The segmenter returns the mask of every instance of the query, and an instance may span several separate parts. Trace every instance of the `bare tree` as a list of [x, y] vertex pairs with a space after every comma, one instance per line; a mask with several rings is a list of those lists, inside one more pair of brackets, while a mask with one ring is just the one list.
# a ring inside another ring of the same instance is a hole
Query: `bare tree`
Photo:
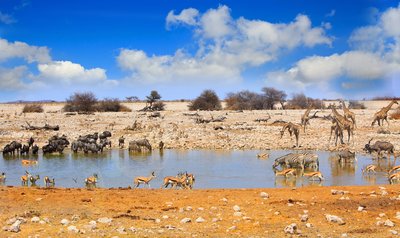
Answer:
[[281, 91], [271, 87], [265, 87], [261, 89], [263, 91], [265, 95], [264, 96], [267, 110], [268, 109], [274, 109], [274, 105], [277, 101], [278, 102], [282, 105], [282, 108], [284, 108], [284, 103], [286, 100], [287, 94], [283, 91]]

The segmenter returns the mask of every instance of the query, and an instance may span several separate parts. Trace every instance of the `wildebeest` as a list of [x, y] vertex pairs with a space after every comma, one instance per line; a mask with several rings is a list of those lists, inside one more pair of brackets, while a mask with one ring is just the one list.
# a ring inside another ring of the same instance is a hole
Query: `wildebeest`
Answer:
[[146, 150], [150, 151], [152, 150], [152, 146], [151, 145], [147, 139], [143, 139], [139, 140], [134, 140], [129, 142], [129, 151], [142, 152], [143, 148]]
[[101, 139], [105, 139], [112, 136], [112, 135], [110, 131], [105, 131], [101, 133], [100, 132], [99, 137]]
[[36, 144], [32, 146], [32, 154], [36, 155], [37, 153], [38, 155], [39, 148]]
[[20, 154], [23, 155], [24, 154], [28, 155], [29, 153], [29, 147], [30, 149], [29, 145], [23, 145], [20, 151]]
[[338, 162], [341, 163], [353, 163], [357, 161], [357, 160], [355, 156], [355, 152], [353, 152], [349, 150], [344, 150], [346, 151], [342, 151], [337, 154], [337, 155], [339, 158]]
[[10, 154], [14, 155], [15, 152], [19, 153], [22, 147], [22, 144], [16, 141], [12, 141], [10, 144], [6, 144], [3, 149], [3, 154], [6, 155]]
[[60, 136], [54, 135], [56, 136], [53, 136], [49, 139], [48, 144], [44, 145], [42, 148], [44, 154], [48, 153], [59, 152], [60, 154], [63, 152], [64, 148], [68, 146], [70, 144], [65, 135]]

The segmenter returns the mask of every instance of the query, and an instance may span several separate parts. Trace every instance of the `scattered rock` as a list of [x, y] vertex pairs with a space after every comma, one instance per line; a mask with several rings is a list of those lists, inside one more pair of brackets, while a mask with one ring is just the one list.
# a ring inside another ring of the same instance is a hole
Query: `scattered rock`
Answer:
[[124, 227], [120, 227], [115, 230], [120, 234], [127, 234], [126, 229]]
[[163, 214], [162, 219], [168, 219], [170, 217], [166, 215], [164, 215]]
[[161, 220], [157, 218], [156, 220], [155, 218], [155, 223], [160, 223], [161, 221]]
[[383, 223], [384, 226], [393, 227], [394, 227], [395, 224], [390, 220], [388, 219]]
[[205, 219], [201, 217], [199, 217], [194, 221], [197, 223], [201, 223], [205, 222]]
[[274, 215], [280, 215], [280, 213], [281, 212], [278, 211], [274, 212]]
[[302, 222], [307, 222], [309, 217], [308, 216], [307, 214], [304, 214], [300, 216], [301, 223]]
[[189, 218], [183, 218], [180, 222], [180, 223], [185, 224], [186, 223], [190, 223], [191, 221], [191, 219]]
[[31, 218], [31, 222], [36, 223], [38, 223], [40, 220], [40, 218], [36, 216]]
[[236, 206], [233, 206], [233, 210], [236, 212], [240, 212], [241, 210], [241, 209], [238, 205], [234, 205]]
[[187, 206], [186, 209], [186, 211], [192, 211], [194, 209], [190, 206]]
[[79, 229], [77, 229], [77, 227], [72, 225], [70, 227], [69, 225], [67, 229], [69, 232], [78, 233], [79, 233]]
[[389, 230], [390, 233], [394, 235], [398, 235], [398, 232], [395, 230]]
[[233, 216], [234, 214], [234, 216], [241, 217], [242, 215], [242, 213], [240, 212], [234, 212]]
[[215, 223], [222, 220], [221, 218], [214, 218], [213, 217], [212, 222]]
[[400, 212], [396, 212], [396, 214], [395, 218], [400, 220]]
[[382, 217], [386, 216], [386, 214], [385, 213], [381, 213], [380, 212], [379, 217], [383, 218]]
[[228, 232], [238, 229], [237, 228], [236, 226], [232, 226], [228, 228], [227, 231]]
[[366, 207], [364, 206], [359, 206], [357, 210], [360, 212], [364, 211]]
[[336, 190], [332, 189], [331, 192], [332, 195], [342, 195], [350, 193], [348, 192], [350, 191]]
[[314, 226], [310, 223], [306, 223], [306, 227], [308, 228], [312, 228]]
[[46, 222], [42, 220], [41, 221], [40, 219], [39, 224], [43, 225], [47, 223]]
[[265, 199], [269, 198], [269, 194], [265, 192], [261, 192], [260, 195], [260, 197]]
[[102, 217], [104, 218], [99, 218], [97, 221], [100, 223], [107, 224], [111, 224], [112, 220], [112, 218]]
[[228, 200], [229, 199], [225, 198], [220, 199], [224, 202], [228, 202]]
[[327, 215], [325, 215], [328, 222], [338, 223], [340, 225], [344, 225], [345, 223], [342, 218], [338, 217], [338, 216], [326, 214]]
[[296, 234], [297, 228], [297, 224], [295, 223], [293, 223], [289, 225], [284, 228], [284, 232], [287, 234]]
[[62, 219], [60, 223], [65, 226], [66, 225], [67, 225], [71, 222], [67, 219]]
[[7, 231], [16, 233], [20, 232], [21, 229], [20, 228], [21, 223], [22, 225], [22, 221], [20, 220], [16, 220], [11, 226], [6, 229]]

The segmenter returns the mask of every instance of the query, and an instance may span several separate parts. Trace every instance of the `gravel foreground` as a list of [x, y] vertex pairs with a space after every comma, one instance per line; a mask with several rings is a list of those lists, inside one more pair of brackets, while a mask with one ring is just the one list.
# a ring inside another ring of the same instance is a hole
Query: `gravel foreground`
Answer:
[[207, 237], [278, 237], [291, 236], [314, 237], [392, 237], [400, 233], [400, 185], [388, 186], [310, 187], [291, 189], [251, 189], [181, 190], [141, 189], [68, 189], [56, 188], [50, 189], [38, 188], [6, 187], [0, 188], [0, 219], [2, 227], [0, 237]]

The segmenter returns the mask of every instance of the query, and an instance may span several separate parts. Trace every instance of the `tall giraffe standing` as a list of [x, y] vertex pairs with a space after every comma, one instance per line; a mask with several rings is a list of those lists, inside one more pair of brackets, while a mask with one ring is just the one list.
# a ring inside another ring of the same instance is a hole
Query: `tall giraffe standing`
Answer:
[[354, 143], [354, 125], [352, 121], [348, 120], [343, 116], [338, 113], [335, 107], [332, 107], [332, 110], [334, 117], [338, 123], [338, 124], [342, 129], [347, 131], [348, 133], [348, 144], [350, 140], [350, 136], [352, 136], [353, 137], [353, 141]]
[[344, 101], [345, 100], [340, 100], [341, 104], [342, 104], [342, 108], [344, 113], [344, 117], [348, 119], [351, 119], [355, 127], [356, 127], [355, 114], [355, 113], [350, 111], [348, 107], [346, 107], [346, 105]]
[[384, 107], [374, 114], [374, 118], [371, 124], [371, 127], [374, 126], [375, 122], [378, 122], [378, 125], [381, 126], [381, 120], [382, 122], [382, 126], [385, 119], [387, 123], [389, 126], [389, 123], [387, 119], [387, 114], [389, 110], [390, 110], [393, 105], [394, 104], [398, 104], [398, 102], [396, 100], [392, 100], [389, 104], [388, 106]]
[[317, 117], [316, 115], [318, 111], [315, 112], [313, 116], [310, 117], [309, 115], [312, 109], [311, 105], [305, 112], [302, 116], [301, 119], [301, 124], [303, 127], [303, 132], [305, 132], [306, 126], [306, 125], [310, 125], [309, 121], [312, 119]]

